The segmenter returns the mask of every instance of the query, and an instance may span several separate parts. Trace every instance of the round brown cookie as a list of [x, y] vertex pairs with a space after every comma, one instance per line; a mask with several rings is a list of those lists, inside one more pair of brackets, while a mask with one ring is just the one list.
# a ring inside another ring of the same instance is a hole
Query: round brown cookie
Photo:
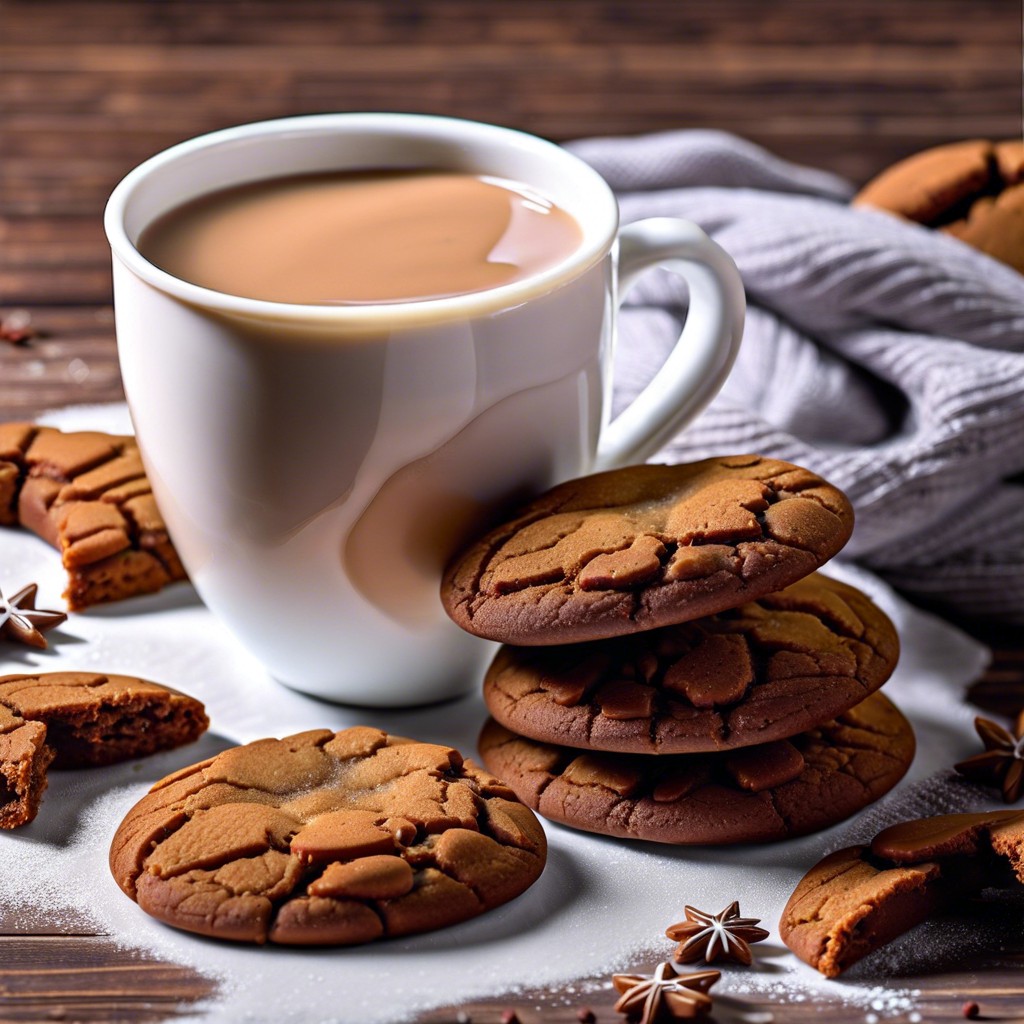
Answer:
[[1009, 875], [1010, 886], [1024, 882], [1024, 811], [1001, 811], [972, 814], [953, 814], [898, 823], [878, 834], [870, 845], [842, 849], [820, 860], [799, 882], [780, 917], [780, 937], [803, 960], [831, 978], [941, 909], [957, 906], [983, 887], [996, 886]]
[[521, 645], [552, 645], [618, 636], [709, 615], [780, 589], [812, 572], [844, 546], [852, 530], [853, 512], [845, 496], [815, 474], [785, 462], [749, 455], [710, 459], [691, 464], [635, 466], [585, 477], [560, 485], [527, 504], [514, 519], [487, 534], [456, 559], [445, 574], [441, 597], [448, 614], [465, 630], [485, 638]]
[[522, 894], [542, 872], [547, 844], [540, 823], [503, 783], [466, 761], [452, 748], [394, 737], [376, 729], [359, 727], [337, 732], [318, 730], [233, 748], [161, 780], [128, 814], [115, 834], [110, 851], [110, 866], [118, 885], [148, 913], [175, 927], [223, 939], [298, 945], [359, 943], [434, 929], [468, 919]]
[[509, 782], [521, 799], [545, 817], [572, 827], [613, 836], [685, 845], [746, 843], [779, 840], [820, 830], [848, 817], [888, 791], [904, 775], [914, 756], [914, 737], [909, 723], [883, 695], [876, 693], [832, 721], [789, 739], [730, 752], [659, 756], [585, 752], [520, 738], [492, 720], [485, 725], [478, 744], [486, 766]]
[[730, 749], [785, 738], [818, 725], [863, 700], [889, 677], [898, 657], [898, 637], [889, 619], [861, 591], [817, 573], [781, 591], [716, 615], [625, 637], [557, 647], [501, 647], [485, 676], [484, 697], [495, 720], [513, 731], [536, 740], [595, 750], [664, 754]]
[[853, 199], [854, 205], [883, 209], [930, 227], [940, 228], [1024, 273], [1024, 142], [1016, 140], [995, 143], [985, 140], [970, 140], [937, 147], [913, 155], [888, 168], [867, 184]]

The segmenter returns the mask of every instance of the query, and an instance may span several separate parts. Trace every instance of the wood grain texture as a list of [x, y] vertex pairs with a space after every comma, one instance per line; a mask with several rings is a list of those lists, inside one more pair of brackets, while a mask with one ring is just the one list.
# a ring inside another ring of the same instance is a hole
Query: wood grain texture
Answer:
[[[50, 342], [0, 354], [0, 417], [28, 417], [59, 400], [104, 401], [120, 397], [111, 329], [101, 330], [94, 315], [110, 302], [109, 256], [101, 228], [102, 205], [115, 183], [138, 161], [184, 138], [235, 123], [315, 111], [374, 109], [413, 110], [494, 121], [560, 140], [592, 134], [629, 134], [685, 127], [719, 128], [748, 137], [791, 159], [835, 170], [861, 182], [895, 159], [928, 145], [974, 135], [1009, 136], [1020, 132], [1020, 17], [1015, 5], [1002, 0], [964, 0], [859, 0], [833, 5], [807, 0], [684, 2], [680, 0], [346, 0], [137, 2], [0, 0], [0, 311], [27, 307]], [[79, 307], [83, 318], [69, 333], [55, 306]]]
[[[592, 134], [629, 134], [686, 127], [719, 128], [746, 136], [785, 157], [827, 168], [861, 182], [895, 159], [926, 146], [969, 136], [1017, 136], [1021, 128], [1020, 5], [1003, 0], [772, 0], [488, 0], [295, 0], [286, 4], [248, 0], [92, 0], [0, 0], [0, 320], [13, 309], [26, 309], [43, 335], [18, 348], [0, 342], [0, 419], [28, 418], [51, 406], [122, 398], [113, 341], [109, 257], [101, 226], [102, 205], [117, 180], [140, 160], [179, 140], [230, 124], [316, 111], [377, 109], [430, 112], [488, 120], [560, 140]], [[41, 913], [28, 924], [22, 911], [0, 905], [0, 1020], [158, 1021], [180, 1015], [213, 990], [207, 979], [120, 948], [84, 925]], [[890, 978], [893, 987], [922, 989], [917, 1007], [926, 1021], [959, 1019], [963, 999], [978, 998], [987, 1019], [1020, 1020], [1024, 997], [1019, 936], [996, 959], [982, 955], [954, 970]], [[503, 1010], [514, 1006], [523, 1023], [574, 1021], [581, 1001], [593, 1006], [601, 1022], [620, 1021], [600, 978], [590, 993], [541, 992], [464, 1007], [479, 1024], [499, 1021]], [[1024, 694], [1020, 640], [997, 632], [998, 658], [975, 689], [976, 697], [1003, 711]], [[773, 1007], [776, 1021], [821, 1020], [820, 1000]], [[865, 1020], [864, 1006], [839, 1002], [825, 1008], [836, 1024]], [[456, 1008], [429, 1016], [430, 1021], [456, 1020]]]
[[131, 1021], [143, 1024], [167, 1020], [183, 1013], [189, 1006], [215, 992], [215, 985], [203, 977], [138, 953], [129, 954], [105, 936], [81, 934], [73, 936], [55, 935], [0, 935], [0, 1017], [4, 1022], [37, 1021]]
[[[769, 994], [727, 995], [712, 987], [714, 1006], [709, 1021], [725, 1024], [821, 1024], [825, 1020], [839, 1024], [906, 1024], [919, 1021], [928, 1024], [964, 1020], [963, 1004], [971, 999], [979, 1003], [981, 1021], [1009, 1023], [1024, 1020], [1024, 949], [1003, 956], [999, 970], [988, 978], [961, 964], [938, 973], [926, 972], [919, 976], [867, 977], [862, 973], [844, 992], [816, 993], [810, 998], [796, 1000]], [[590, 1010], [595, 1024], [626, 1024], [626, 1018], [613, 1010], [617, 995], [608, 985], [609, 977], [595, 978], [575, 982], [569, 991], [538, 990], [441, 1009], [423, 1016], [418, 1024], [464, 1024], [467, 1017], [472, 1024], [508, 1024], [508, 1012], [514, 1012], [519, 1024], [580, 1024], [580, 1012]], [[658, 961], [650, 960], [631, 966], [629, 973], [652, 974]], [[753, 988], [769, 989], [755, 956]], [[730, 975], [732, 981], [742, 983], [742, 972]], [[892, 1004], [886, 1005], [889, 992], [894, 996]], [[691, 969], [705, 969], [701, 963]], [[881, 996], [880, 1005], [871, 1006]]]

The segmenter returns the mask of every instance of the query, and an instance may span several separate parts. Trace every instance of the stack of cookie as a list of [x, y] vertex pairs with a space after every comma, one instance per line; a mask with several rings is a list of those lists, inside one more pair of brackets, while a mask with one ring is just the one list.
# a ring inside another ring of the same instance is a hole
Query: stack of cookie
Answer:
[[844, 494], [806, 469], [756, 455], [673, 466], [637, 466], [574, 480], [548, 491], [465, 551], [446, 573], [441, 595], [450, 617], [471, 633], [504, 643], [486, 675], [483, 692], [493, 718], [482, 731], [479, 750], [486, 765], [541, 815], [574, 827], [616, 836], [681, 844], [756, 842], [807, 834], [842, 820], [887, 792], [905, 774], [915, 752], [912, 728], [879, 690], [898, 657], [898, 638], [888, 618], [858, 590], [814, 573], [851, 537], [853, 512]]

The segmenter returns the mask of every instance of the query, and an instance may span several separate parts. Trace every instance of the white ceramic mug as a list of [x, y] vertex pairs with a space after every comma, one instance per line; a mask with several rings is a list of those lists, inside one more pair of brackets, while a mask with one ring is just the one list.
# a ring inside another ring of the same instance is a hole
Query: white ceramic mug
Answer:
[[[403, 114], [340, 114], [299, 117], [232, 128], [184, 142], [142, 163], [116, 187], [104, 223], [113, 254], [117, 338], [124, 385], [148, 474], [175, 544], [203, 601], [283, 683], [332, 700], [375, 706], [413, 705], [456, 696], [476, 683], [490, 646], [462, 632], [444, 617], [437, 591], [444, 564], [497, 507], [579, 474], [644, 460], [706, 404], [720, 388], [738, 350], [745, 307], [741, 280], [731, 259], [692, 223], [661, 218], [619, 228], [616, 198], [588, 165], [554, 144], [504, 128], [452, 119]], [[135, 247], [141, 231], [159, 215], [203, 193], [260, 179], [325, 170], [436, 166], [516, 180], [533, 186], [577, 219], [584, 239], [568, 259], [525, 280], [461, 296], [374, 305], [292, 305], [221, 294], [172, 277], [147, 261]], [[620, 417], [608, 423], [616, 313], [621, 295], [637, 275], [655, 264], [676, 270], [689, 284], [690, 308], [681, 339], [652, 383]]]

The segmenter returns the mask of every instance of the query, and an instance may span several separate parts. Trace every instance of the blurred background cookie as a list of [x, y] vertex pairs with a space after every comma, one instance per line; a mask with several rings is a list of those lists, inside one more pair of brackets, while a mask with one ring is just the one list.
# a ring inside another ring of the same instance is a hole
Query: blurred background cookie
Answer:
[[1024, 141], [970, 140], [929, 149], [911, 156], [893, 165], [868, 182], [853, 199], [853, 204], [885, 210], [929, 227], [944, 231], [1024, 273]]

